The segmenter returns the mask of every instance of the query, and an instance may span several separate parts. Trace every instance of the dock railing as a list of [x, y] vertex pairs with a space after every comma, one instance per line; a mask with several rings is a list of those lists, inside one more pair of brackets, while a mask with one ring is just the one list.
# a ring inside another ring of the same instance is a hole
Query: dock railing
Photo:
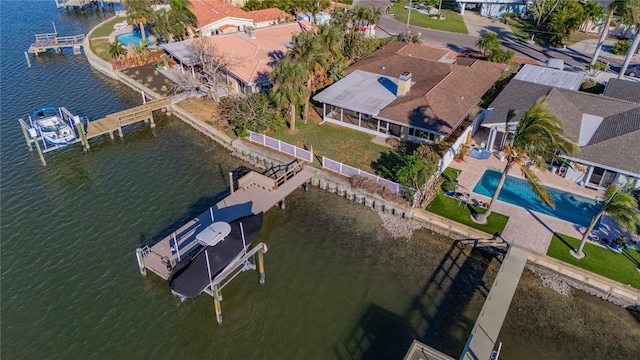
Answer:
[[288, 154], [297, 158], [311, 163], [313, 162], [313, 149], [309, 150], [303, 149], [279, 140], [270, 137], [265, 135], [249, 131], [249, 135], [247, 138], [249, 141], [260, 144], [266, 147]]
[[333, 171], [350, 178], [354, 176], [362, 176], [370, 179], [390, 189], [395, 194], [402, 194], [409, 191], [398, 183], [380, 177], [380, 176], [372, 174], [357, 168], [349, 166], [340, 162], [322, 156], [322, 164], [323, 168]]
[[277, 178], [276, 179], [274, 183], [274, 190], [279, 189], [277, 188], [287, 182], [287, 180], [291, 178], [300, 172], [304, 169], [304, 162], [297, 160], [296, 159], [296, 164], [291, 168], [286, 169], [285, 173]]

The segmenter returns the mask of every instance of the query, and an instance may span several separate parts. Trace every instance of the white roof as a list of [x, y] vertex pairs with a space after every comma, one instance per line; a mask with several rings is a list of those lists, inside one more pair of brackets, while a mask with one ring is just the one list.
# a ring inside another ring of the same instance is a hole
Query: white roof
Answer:
[[374, 116], [376, 116], [386, 106], [396, 99], [396, 95], [398, 79], [361, 70], [356, 70], [313, 97], [315, 101], [333, 105]]
[[537, 65], [525, 64], [522, 68], [516, 75], [514, 79], [537, 84], [572, 90], [579, 90], [584, 78], [584, 74], [560, 70], [553, 68], [538, 66]]
[[185, 41], [174, 42], [161, 45], [161, 48], [184, 65], [187, 66], [192, 66], [198, 64], [197, 56], [193, 50], [193, 45], [187, 40], [183, 40]]

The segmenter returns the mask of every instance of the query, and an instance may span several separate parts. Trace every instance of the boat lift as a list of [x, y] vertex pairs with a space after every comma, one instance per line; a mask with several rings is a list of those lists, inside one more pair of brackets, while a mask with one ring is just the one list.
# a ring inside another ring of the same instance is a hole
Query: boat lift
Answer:
[[67, 146], [79, 142], [86, 142], [85, 124], [88, 123], [88, 118], [74, 115], [64, 107], [60, 107], [58, 110], [59, 114], [64, 121], [73, 129], [76, 136], [75, 140], [64, 145], [48, 145], [43, 136], [39, 135], [37, 131], [33, 125], [33, 121], [29, 115], [28, 122], [21, 118], [18, 120], [21, 127], [28, 147], [32, 153], [34, 145], [43, 165], [46, 166], [46, 162], [44, 154]]

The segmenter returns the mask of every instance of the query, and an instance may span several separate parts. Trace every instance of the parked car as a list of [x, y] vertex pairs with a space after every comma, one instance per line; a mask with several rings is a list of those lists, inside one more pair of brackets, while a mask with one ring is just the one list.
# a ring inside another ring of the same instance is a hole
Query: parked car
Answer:
[[634, 65], [628, 66], [628, 67], [625, 73], [625, 75], [627, 75], [631, 77], [639, 77], [640, 75], [640, 64], [636, 64], [638, 65]]

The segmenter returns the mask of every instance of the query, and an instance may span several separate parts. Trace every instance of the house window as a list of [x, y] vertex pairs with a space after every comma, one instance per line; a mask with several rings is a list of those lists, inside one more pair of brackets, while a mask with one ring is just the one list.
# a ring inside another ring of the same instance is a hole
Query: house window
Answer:
[[431, 141], [435, 141], [435, 134], [434, 134], [430, 132], [424, 131], [417, 129], [413, 128], [409, 128], [409, 135], [415, 137]]
[[389, 129], [388, 134], [391, 135], [398, 137], [401, 137], [402, 127], [402, 126], [397, 124], [391, 123], [389, 123]]
[[359, 113], [355, 112], [345, 109], [344, 108], [342, 121], [348, 123], [358, 126], [359, 122]]
[[377, 131], [378, 127], [378, 121], [377, 119], [367, 118], [363, 118], [361, 122], [361, 127], [372, 130]]

